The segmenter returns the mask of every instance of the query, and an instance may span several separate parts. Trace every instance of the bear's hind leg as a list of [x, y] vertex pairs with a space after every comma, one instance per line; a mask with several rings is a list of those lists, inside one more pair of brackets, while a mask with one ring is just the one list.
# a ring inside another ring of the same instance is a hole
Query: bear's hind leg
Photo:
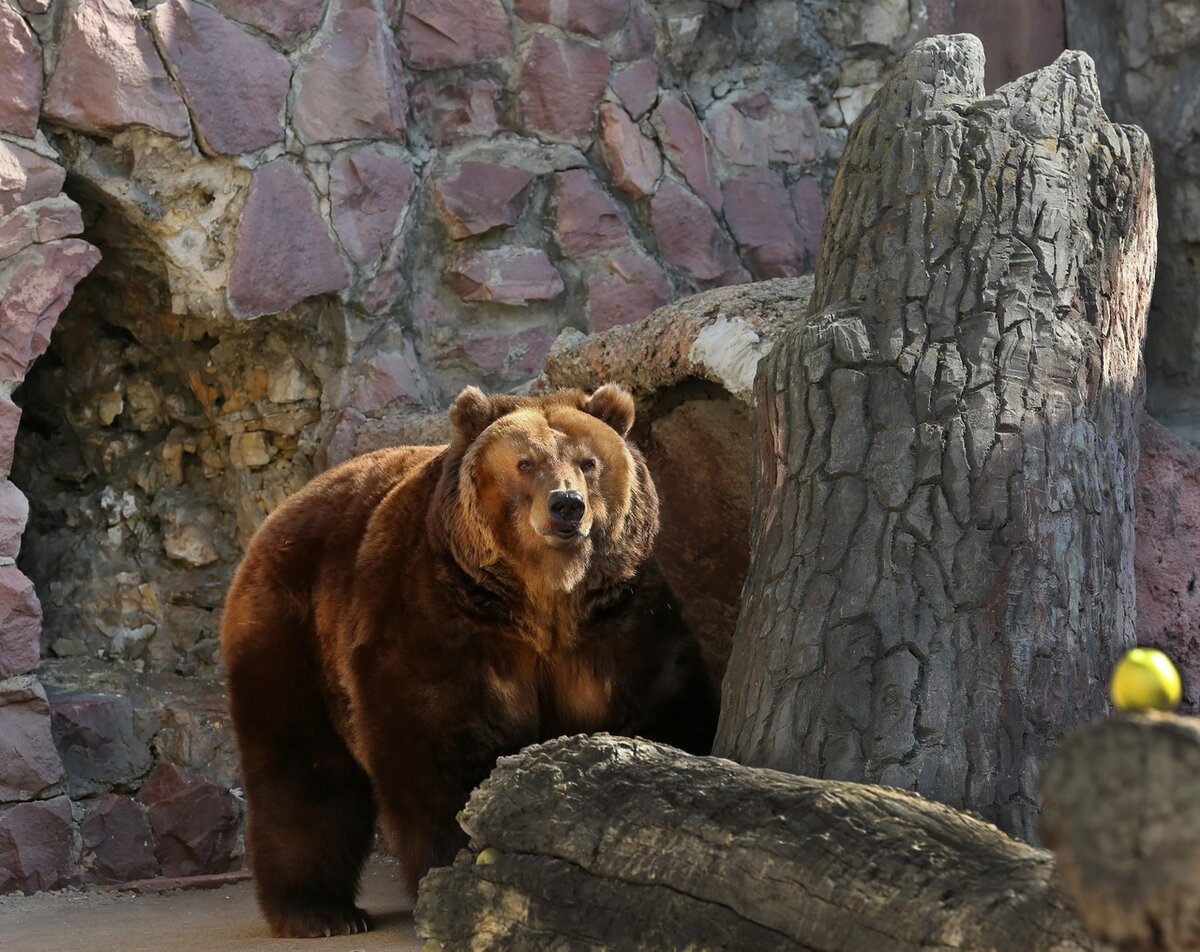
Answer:
[[248, 809], [247, 842], [260, 907], [274, 934], [281, 937], [312, 937], [365, 932], [371, 927], [370, 917], [355, 904], [361, 871], [374, 836], [375, 809], [368, 779], [332, 726], [319, 701], [292, 696], [283, 704], [245, 704], [245, 716], [239, 717], [237, 678], [231, 678], [231, 691], [243, 768], [243, 783]]

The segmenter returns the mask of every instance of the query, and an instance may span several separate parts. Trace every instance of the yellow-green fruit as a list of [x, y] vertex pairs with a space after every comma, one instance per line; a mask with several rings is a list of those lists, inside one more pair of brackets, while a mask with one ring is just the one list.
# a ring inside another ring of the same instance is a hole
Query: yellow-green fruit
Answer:
[[479, 853], [475, 861], [476, 865], [489, 865], [494, 863], [499, 860], [502, 854], [499, 850], [493, 847], [487, 847]]
[[1154, 649], [1134, 648], [1125, 654], [1115, 667], [1110, 684], [1110, 692], [1113, 703], [1124, 712], [1150, 709], [1171, 710], [1177, 706], [1181, 698], [1181, 683], [1179, 674], [1170, 659], [1162, 652]]

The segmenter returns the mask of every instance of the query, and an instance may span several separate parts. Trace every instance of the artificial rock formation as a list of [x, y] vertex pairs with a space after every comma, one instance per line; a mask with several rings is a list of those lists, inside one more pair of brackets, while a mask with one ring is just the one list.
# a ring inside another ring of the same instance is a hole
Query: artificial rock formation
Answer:
[[649, 742], [598, 735], [561, 738], [506, 758], [475, 792], [459, 819], [472, 841], [453, 866], [434, 870], [423, 880], [414, 914], [418, 931], [444, 952], [482, 948], [654, 950], [668, 948], [795, 950], [837, 949], [854, 952], [978, 949], [1066, 952], [1096, 948], [1059, 894], [1050, 854], [1009, 838], [989, 824], [903, 791], [749, 769], [715, 758], [698, 758]]
[[1067, 731], [1108, 709], [1104, 686], [1114, 661], [1134, 640], [1134, 484], [1142, 387], [1140, 351], [1154, 267], [1155, 206], [1149, 144], [1139, 130], [1112, 125], [1103, 114], [1091, 60], [1073, 52], [983, 99], [981, 44], [962, 34], [919, 42], [852, 129], [831, 197], [808, 320], [788, 332], [759, 368], [750, 569], [724, 689], [716, 753], [742, 762], [823, 777], [885, 783], [978, 811], [1011, 832], [1032, 836], [1038, 765]]

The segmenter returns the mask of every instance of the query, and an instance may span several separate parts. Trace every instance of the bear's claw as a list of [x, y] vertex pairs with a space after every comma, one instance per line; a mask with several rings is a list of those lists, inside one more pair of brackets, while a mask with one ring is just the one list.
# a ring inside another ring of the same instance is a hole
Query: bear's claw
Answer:
[[364, 911], [354, 906], [308, 908], [275, 914], [271, 918], [272, 931], [277, 937], [300, 938], [330, 937], [336, 935], [349, 935], [369, 932], [373, 926], [370, 916]]

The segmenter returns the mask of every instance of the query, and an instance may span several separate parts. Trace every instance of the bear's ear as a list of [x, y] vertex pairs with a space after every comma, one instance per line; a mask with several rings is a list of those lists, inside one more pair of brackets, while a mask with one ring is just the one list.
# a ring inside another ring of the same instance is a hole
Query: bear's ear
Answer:
[[595, 391], [588, 399], [584, 407], [584, 411], [605, 422], [624, 438], [633, 426], [635, 415], [635, 405], [632, 396], [621, 386], [614, 384], [605, 384]]
[[457, 396], [449, 411], [449, 417], [456, 438], [465, 443], [470, 443], [493, 421], [495, 414], [490, 400], [478, 387], [468, 386]]

